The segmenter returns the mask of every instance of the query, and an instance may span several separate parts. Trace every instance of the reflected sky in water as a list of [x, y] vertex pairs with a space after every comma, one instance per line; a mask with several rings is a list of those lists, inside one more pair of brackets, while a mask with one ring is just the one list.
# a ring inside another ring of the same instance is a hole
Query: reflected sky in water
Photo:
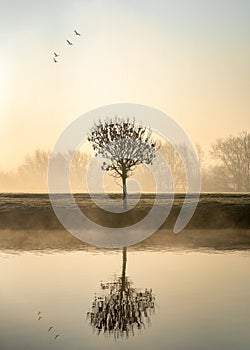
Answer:
[[249, 274], [250, 266], [250, 251], [178, 250], [169, 251], [144, 249], [137, 251], [131, 248], [127, 253], [126, 275], [137, 290], [152, 289], [156, 301], [155, 312], [152, 316], [150, 326], [129, 337], [116, 340], [110, 336], [102, 334], [98, 336], [86, 318], [96, 292], [99, 296], [101, 282], [112, 282], [122, 272], [122, 250], [96, 250], [92, 251], [78, 250], [69, 251], [61, 250], [21, 251], [3, 250], [0, 256], [1, 296], [0, 313], [0, 348], [6, 350], [39, 349], [129, 349], [186, 349], [216, 349], [249, 349], [250, 339], [249, 329], [250, 319], [250, 304], [249, 300], [250, 286]]

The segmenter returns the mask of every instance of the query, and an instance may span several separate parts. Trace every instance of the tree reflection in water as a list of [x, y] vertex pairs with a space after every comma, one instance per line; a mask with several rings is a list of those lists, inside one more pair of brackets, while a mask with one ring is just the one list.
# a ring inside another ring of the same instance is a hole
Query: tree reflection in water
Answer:
[[145, 321], [149, 326], [150, 322], [150, 316], [155, 310], [155, 298], [152, 292], [152, 289], [139, 290], [133, 287], [131, 282], [126, 276], [127, 248], [123, 248], [123, 256], [122, 275], [116, 278], [113, 282], [105, 283], [101, 283], [101, 287], [104, 292], [104, 295], [95, 297], [93, 302], [91, 311], [86, 314], [94, 330], [97, 330], [98, 334], [102, 333], [112, 335], [116, 338], [132, 335], [134, 335], [134, 329], [142, 329], [146, 327]]

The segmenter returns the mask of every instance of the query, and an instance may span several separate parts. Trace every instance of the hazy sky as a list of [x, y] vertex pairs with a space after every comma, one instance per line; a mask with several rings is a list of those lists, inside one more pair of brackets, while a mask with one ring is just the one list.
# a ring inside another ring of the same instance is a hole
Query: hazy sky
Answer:
[[[51, 149], [60, 133], [71, 121], [89, 110], [103, 105], [120, 102], [130, 102], [144, 104], [160, 109], [174, 118], [183, 127], [193, 140], [205, 148], [219, 137], [249, 129], [250, 121], [250, 0], [244, 0], [133, 0], [45, 0], [41, 1], [21, 0], [0, 0], [0, 157], [2, 169], [14, 167], [21, 161], [25, 154], [37, 148]], [[61, 55], [57, 64], [52, 61], [54, 50]], [[74, 45], [70, 47], [66, 44], [66, 39], [72, 40]], [[81, 33], [81, 37], [74, 36], [74, 28]]]

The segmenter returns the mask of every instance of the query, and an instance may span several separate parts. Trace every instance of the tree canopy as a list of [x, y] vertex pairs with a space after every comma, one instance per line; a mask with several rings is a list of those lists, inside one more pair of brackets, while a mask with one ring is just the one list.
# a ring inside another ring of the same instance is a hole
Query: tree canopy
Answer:
[[109, 172], [114, 176], [122, 179], [123, 187], [123, 197], [126, 198], [126, 179], [130, 176], [137, 165], [142, 164], [152, 164], [155, 157], [156, 147], [156, 143], [152, 138], [152, 133], [150, 129], [144, 126], [135, 123], [135, 120], [115, 117], [107, 119], [104, 121], [99, 120], [90, 131], [88, 137], [88, 141], [91, 143], [96, 156], [103, 158], [102, 169]]

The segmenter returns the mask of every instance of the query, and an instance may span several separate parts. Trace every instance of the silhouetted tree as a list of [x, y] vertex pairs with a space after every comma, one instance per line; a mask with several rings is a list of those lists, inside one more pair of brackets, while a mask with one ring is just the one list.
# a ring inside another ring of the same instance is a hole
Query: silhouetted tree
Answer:
[[111, 173], [114, 177], [122, 179], [123, 197], [125, 207], [127, 192], [126, 181], [136, 167], [141, 164], [152, 164], [155, 157], [156, 147], [156, 143], [151, 137], [151, 130], [147, 127], [136, 124], [134, 120], [125, 119], [116, 117], [117, 118], [111, 118], [104, 121], [99, 120], [90, 131], [88, 137], [89, 142], [91, 143], [96, 155], [104, 158], [102, 165], [102, 169]]
[[145, 321], [150, 322], [150, 313], [155, 310], [155, 297], [153, 296], [152, 289], [138, 290], [134, 288], [126, 275], [127, 249], [126, 246], [123, 250], [123, 256], [122, 273], [120, 277], [109, 283], [101, 283], [101, 287], [103, 291], [109, 291], [104, 296], [95, 296], [91, 311], [86, 314], [93, 328], [99, 332], [97, 333], [112, 334], [116, 338], [125, 336], [134, 335], [134, 328], [140, 329], [145, 327]]
[[211, 154], [214, 158], [219, 160], [227, 169], [229, 173], [233, 180], [236, 191], [250, 191], [250, 135], [247, 131], [243, 131], [237, 136], [230, 136], [224, 139], [217, 139], [216, 143], [212, 145], [211, 150]]

